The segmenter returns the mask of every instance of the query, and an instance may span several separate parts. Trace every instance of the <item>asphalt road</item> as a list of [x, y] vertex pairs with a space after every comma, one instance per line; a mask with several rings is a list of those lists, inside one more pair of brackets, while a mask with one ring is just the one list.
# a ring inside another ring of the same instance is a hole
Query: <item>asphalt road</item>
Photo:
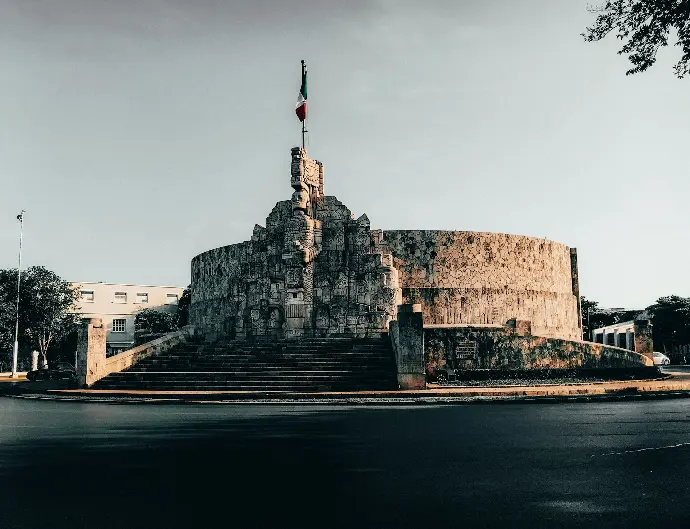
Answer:
[[445, 406], [376, 407], [241, 405], [116, 405], [4, 399], [0, 399], [0, 526], [4, 528], [166, 528], [227, 527], [232, 528], [477, 527], [687, 527], [690, 514], [690, 399], [629, 402], [554, 404], [476, 404]]

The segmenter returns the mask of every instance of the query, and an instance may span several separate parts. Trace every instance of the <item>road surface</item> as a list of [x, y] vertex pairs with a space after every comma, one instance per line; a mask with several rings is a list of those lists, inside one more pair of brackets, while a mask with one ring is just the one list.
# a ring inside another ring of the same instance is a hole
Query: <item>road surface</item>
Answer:
[[0, 404], [0, 528], [167, 528], [226, 527], [230, 528], [481, 527], [687, 527], [690, 515], [690, 400], [553, 404], [477, 404], [436, 406], [382, 407], [236, 405], [118, 405], [1, 399]]

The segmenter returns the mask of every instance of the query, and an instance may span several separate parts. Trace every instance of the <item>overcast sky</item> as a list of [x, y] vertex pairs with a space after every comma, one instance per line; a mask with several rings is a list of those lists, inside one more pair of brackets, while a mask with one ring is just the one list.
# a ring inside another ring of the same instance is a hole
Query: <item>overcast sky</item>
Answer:
[[19, 211], [26, 208], [24, 264], [42, 264], [68, 280], [187, 286], [192, 258], [204, 250], [249, 239], [254, 223], [262, 224], [276, 201], [289, 199], [290, 148], [300, 142], [300, 125], [294, 113], [302, 58], [309, 66], [309, 153], [325, 164], [326, 190], [381, 229], [436, 229], [504, 232], [552, 239], [578, 248], [581, 292], [605, 306], [643, 307], [668, 294], [690, 296], [689, 188], [690, 80], [678, 81], [671, 71], [679, 50], [664, 49], [656, 66], [644, 74], [626, 78], [627, 61], [616, 54], [616, 40], [586, 45], [580, 34], [593, 19], [584, 0], [251, 0], [0, 0], [0, 268], [16, 267]]

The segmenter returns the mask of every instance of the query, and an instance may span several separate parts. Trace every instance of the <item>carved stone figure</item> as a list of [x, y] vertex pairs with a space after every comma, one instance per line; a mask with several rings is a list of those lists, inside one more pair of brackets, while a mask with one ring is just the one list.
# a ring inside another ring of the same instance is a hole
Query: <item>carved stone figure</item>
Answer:
[[293, 190], [290, 200], [278, 203], [266, 220], [266, 227], [255, 225], [250, 241], [231, 246], [222, 263], [200, 263], [198, 270], [203, 273], [203, 280], [198, 275], [196, 280], [208, 281], [213, 277], [224, 278], [214, 289], [227, 292], [218, 313], [235, 321], [234, 331], [237, 337], [252, 336], [298, 337], [306, 334], [322, 336], [346, 333], [350, 335], [365, 336], [385, 331], [389, 320], [395, 317], [396, 304], [401, 298], [396, 272], [392, 265], [392, 257], [386, 254], [380, 243], [380, 232], [371, 232], [369, 220], [365, 214], [354, 220], [351, 211], [335, 198], [324, 195], [324, 172], [322, 163], [310, 159], [305, 149], [295, 148], [291, 152], [290, 184]]

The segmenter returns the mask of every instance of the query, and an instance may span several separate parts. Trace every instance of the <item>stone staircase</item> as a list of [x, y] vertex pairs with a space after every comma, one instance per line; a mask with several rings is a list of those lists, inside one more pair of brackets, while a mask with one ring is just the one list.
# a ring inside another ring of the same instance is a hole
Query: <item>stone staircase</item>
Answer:
[[397, 385], [394, 355], [388, 336], [380, 338], [362, 339], [340, 338], [305, 338], [295, 341], [259, 342], [220, 342], [215, 344], [191, 343], [180, 344], [171, 350], [142, 360], [126, 370], [108, 375], [94, 385], [92, 389], [128, 390], [279, 392], [299, 392], [377, 390], [396, 389]]

